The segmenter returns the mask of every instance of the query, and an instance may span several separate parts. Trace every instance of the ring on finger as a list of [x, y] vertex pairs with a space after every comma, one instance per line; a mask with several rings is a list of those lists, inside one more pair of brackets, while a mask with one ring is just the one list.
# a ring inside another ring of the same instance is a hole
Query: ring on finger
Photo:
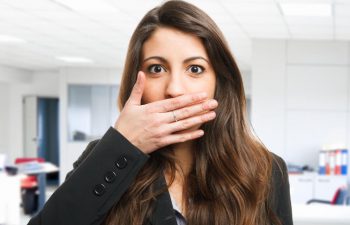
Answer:
[[176, 116], [175, 111], [172, 111], [174, 122], [177, 122], [178, 120]]

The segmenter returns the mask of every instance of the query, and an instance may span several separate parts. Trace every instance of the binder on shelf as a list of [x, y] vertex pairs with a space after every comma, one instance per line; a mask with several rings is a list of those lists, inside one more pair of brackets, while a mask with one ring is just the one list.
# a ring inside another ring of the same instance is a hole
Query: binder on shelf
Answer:
[[323, 149], [319, 151], [319, 166], [318, 173], [321, 175], [348, 175], [349, 153], [348, 149], [342, 148], [323, 148]]
[[329, 174], [332, 175], [336, 174], [335, 173], [335, 153], [334, 151], [330, 151], [329, 154], [329, 164], [330, 170]]
[[348, 165], [348, 151], [347, 149], [343, 149], [341, 152], [341, 175], [347, 175]]
[[325, 173], [326, 171], [325, 175], [330, 175], [330, 156], [329, 151], [324, 152], [326, 153], [325, 156]]
[[326, 173], [326, 152], [324, 151], [320, 151], [319, 154], [319, 174], [321, 175], [325, 175]]
[[335, 173], [333, 174], [337, 175], [341, 175], [341, 166], [342, 162], [341, 164], [342, 158], [342, 151], [340, 149], [336, 149], [338, 150], [335, 150]]

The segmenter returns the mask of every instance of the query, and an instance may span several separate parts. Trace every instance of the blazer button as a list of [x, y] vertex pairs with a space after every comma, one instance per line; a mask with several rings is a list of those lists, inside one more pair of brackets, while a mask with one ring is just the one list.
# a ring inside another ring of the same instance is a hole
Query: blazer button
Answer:
[[107, 183], [111, 183], [114, 182], [115, 178], [116, 180], [116, 173], [114, 171], [110, 171], [106, 173], [105, 176], [105, 180]]
[[95, 195], [100, 196], [102, 196], [105, 192], [105, 188], [106, 188], [104, 184], [97, 184], [94, 189], [94, 191], [93, 191]]
[[116, 167], [120, 169], [122, 169], [126, 167], [127, 165], [127, 161], [126, 157], [123, 156], [119, 158], [115, 163]]

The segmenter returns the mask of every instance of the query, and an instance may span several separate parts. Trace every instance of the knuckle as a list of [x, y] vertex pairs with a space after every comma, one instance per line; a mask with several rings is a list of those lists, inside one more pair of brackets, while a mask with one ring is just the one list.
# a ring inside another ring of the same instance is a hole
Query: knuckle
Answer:
[[197, 137], [196, 133], [192, 132], [193, 133], [189, 134], [189, 137], [187, 138], [192, 139], [198, 138]]
[[180, 142], [184, 142], [188, 140], [189, 139], [188, 136], [190, 135], [186, 134], [188, 135], [181, 135], [179, 139]]
[[202, 106], [202, 110], [205, 110], [209, 108], [209, 105], [207, 104], [209, 104], [207, 100], [206, 102], [202, 103], [201, 108]]
[[192, 95], [191, 97], [191, 101], [193, 101], [194, 102], [199, 100], [201, 98], [197, 95]]
[[177, 108], [181, 105], [181, 103], [180, 99], [176, 98], [171, 100], [171, 105]]
[[144, 134], [148, 134], [150, 137], [154, 136], [153, 133], [153, 129], [147, 126], [143, 128], [143, 132]]
[[187, 120], [183, 120], [185, 121], [182, 121], [181, 126], [184, 130], [185, 129], [191, 126], [192, 125], [191, 121]]
[[167, 139], [165, 138], [159, 138], [161, 139], [157, 139], [156, 144], [157, 147], [159, 148], [163, 146], [166, 146], [167, 144]]
[[191, 114], [191, 110], [188, 108], [186, 108], [181, 111], [182, 116], [186, 118], [190, 116]]
[[140, 94], [142, 92], [141, 88], [137, 85], [135, 85], [133, 89], [133, 92], [136, 94]]
[[158, 138], [161, 138], [165, 136], [166, 134], [165, 130], [160, 130], [157, 132], [158, 136], [157, 134]]
[[157, 132], [153, 134], [153, 138], [154, 138], [156, 143], [158, 143], [158, 140], [163, 136], [158, 132]]
[[209, 115], [205, 114], [206, 115], [201, 116], [201, 121], [204, 122], [208, 121], [210, 119]]
[[167, 104], [165, 104], [160, 107], [162, 107], [162, 111], [166, 112], [170, 111], [170, 106]]
[[159, 131], [155, 129], [153, 128], [155, 127], [150, 127], [152, 128], [147, 129], [148, 135], [152, 140], [156, 140], [160, 138], [161, 136]]
[[152, 108], [150, 106], [146, 105], [144, 105], [143, 109], [144, 107], [144, 111], [147, 115], [148, 114], [152, 113]]

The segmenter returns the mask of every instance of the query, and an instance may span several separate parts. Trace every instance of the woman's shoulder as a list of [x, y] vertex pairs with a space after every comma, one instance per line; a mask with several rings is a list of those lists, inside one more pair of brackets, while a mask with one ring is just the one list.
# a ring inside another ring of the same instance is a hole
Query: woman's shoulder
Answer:
[[293, 225], [291, 204], [290, 193], [289, 182], [287, 166], [283, 158], [271, 152], [273, 158], [272, 167], [272, 186], [270, 189], [270, 194], [269, 198], [272, 208], [281, 222], [282, 224], [289, 225]]
[[275, 182], [279, 183], [283, 181], [288, 180], [288, 175], [287, 166], [285, 160], [281, 157], [274, 153], [271, 153], [272, 157], [272, 178]]

